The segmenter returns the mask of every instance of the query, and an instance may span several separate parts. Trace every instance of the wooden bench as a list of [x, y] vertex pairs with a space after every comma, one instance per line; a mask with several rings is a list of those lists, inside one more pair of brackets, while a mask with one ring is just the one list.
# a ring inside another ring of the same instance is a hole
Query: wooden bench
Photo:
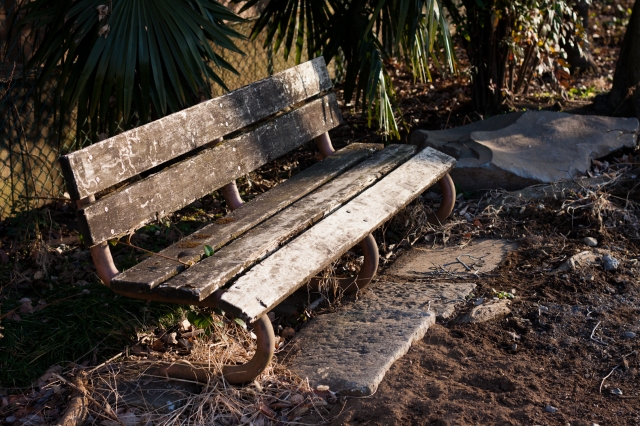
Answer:
[[[270, 362], [275, 346], [274, 332], [266, 313], [355, 245], [362, 245], [366, 260], [357, 278], [340, 283], [347, 290], [364, 287], [376, 273], [379, 252], [371, 233], [438, 180], [443, 191], [443, 203], [429, 221], [443, 221], [452, 210], [456, 192], [447, 173], [454, 166], [454, 159], [428, 147], [417, 153], [414, 145], [380, 145], [353, 143], [335, 153], [327, 132], [343, 123], [323, 58], [318, 58], [237, 90], [61, 157], [69, 193], [78, 202], [78, 218], [84, 242], [89, 247], [101, 281], [117, 293], [135, 298], [220, 308], [252, 324], [257, 337], [256, 355], [245, 365], [223, 367], [222, 374], [231, 384], [253, 380]], [[107, 241], [126, 235], [185, 206], [220, 188], [232, 212], [126, 271], [119, 273], [112, 260]], [[238, 178], [314, 139], [324, 159], [244, 205], [234, 184]], [[157, 366], [155, 373], [207, 382], [210, 372], [205, 367], [177, 363]], [[213, 256], [205, 256], [205, 245], [215, 249]]]

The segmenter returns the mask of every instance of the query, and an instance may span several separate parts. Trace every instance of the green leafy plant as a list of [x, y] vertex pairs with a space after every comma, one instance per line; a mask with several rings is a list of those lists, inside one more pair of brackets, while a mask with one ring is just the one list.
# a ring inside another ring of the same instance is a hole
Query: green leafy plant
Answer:
[[[327, 62], [338, 57], [344, 59], [344, 97], [346, 102], [354, 101], [367, 113], [370, 125], [375, 120], [380, 126], [385, 136], [399, 137], [399, 131], [393, 105], [393, 87], [383, 61], [397, 57], [401, 57], [417, 79], [431, 80], [428, 63], [429, 58], [443, 71], [456, 72], [456, 58], [447, 23], [439, 0], [271, 0], [258, 18], [252, 30], [251, 37], [256, 38], [261, 32], [266, 31], [265, 47], [272, 44], [276, 52], [282, 48], [285, 58], [294, 53], [296, 62], [300, 62], [305, 44], [309, 58], [323, 54]], [[255, 5], [260, 0], [250, 0], [245, 3], [243, 10]]]
[[214, 250], [211, 246], [207, 245], [204, 245], [204, 257], [209, 257], [213, 255], [214, 254]]
[[519, 93], [526, 93], [533, 78], [548, 72], [554, 81], [565, 80], [569, 76], [565, 47], [575, 45], [580, 49], [587, 37], [580, 19], [572, 8], [573, 2], [566, 0], [462, 0], [458, 2], [453, 0], [442, 0], [463, 37], [471, 63], [472, 91], [473, 108], [480, 113], [498, 113], [505, 100]]
[[50, 81], [57, 80], [55, 95], [57, 110], [62, 117], [70, 117], [77, 106], [77, 128], [88, 133], [94, 142], [101, 136], [115, 134], [118, 126], [129, 128], [198, 103], [201, 99], [210, 97], [212, 82], [226, 87], [215, 69], [220, 68], [236, 72], [213, 47], [239, 52], [232, 39], [243, 37], [228, 26], [227, 22], [242, 21], [239, 17], [214, 0], [81, 0], [71, 1], [33, 0], [22, 3], [18, 16], [22, 17], [12, 29], [12, 34], [16, 36], [27, 25], [41, 38], [27, 69], [36, 73], [38, 87], [45, 88]]
[[492, 291], [496, 298], [497, 297], [499, 299], [513, 299], [516, 297], [515, 296], [512, 292], [498, 291], [492, 288]]

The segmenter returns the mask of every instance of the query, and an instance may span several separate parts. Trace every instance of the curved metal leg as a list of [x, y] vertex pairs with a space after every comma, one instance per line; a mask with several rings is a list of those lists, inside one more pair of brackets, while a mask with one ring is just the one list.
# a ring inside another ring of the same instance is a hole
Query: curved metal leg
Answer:
[[357, 277], [338, 280], [338, 285], [344, 292], [348, 294], [356, 292], [364, 288], [369, 285], [376, 273], [379, 265], [379, 253], [377, 244], [372, 234], [370, 234], [357, 245], [363, 250], [364, 261], [358, 274]]
[[221, 188], [222, 194], [230, 210], [232, 211], [242, 206], [243, 202], [239, 193], [235, 180], [234, 180]]
[[[108, 244], [104, 242], [90, 248], [92, 259], [97, 271], [97, 274], [105, 286], [110, 287], [111, 280], [119, 273], [113, 261]], [[95, 202], [95, 195], [91, 195], [91, 196], [80, 199], [76, 203], [79, 208], [81, 208]]]
[[449, 174], [445, 174], [438, 182], [439, 185], [442, 192], [442, 201], [436, 212], [428, 215], [427, 220], [430, 223], [439, 225], [447, 219], [453, 210], [456, 198], [456, 192], [454, 184]]
[[[354, 293], [366, 287], [371, 282], [377, 271], [379, 263], [379, 253], [377, 244], [372, 234], [370, 234], [357, 244], [363, 250], [364, 261], [356, 278], [340, 278], [336, 280], [339, 288], [346, 294]], [[310, 289], [319, 290], [320, 280], [314, 278], [309, 284]]]
[[[266, 314], [252, 324], [257, 338], [257, 348], [253, 358], [243, 365], [225, 365], [222, 369], [222, 375], [230, 384], [242, 384], [253, 380], [261, 373], [262, 373], [271, 361], [275, 350], [275, 337], [272, 325]], [[147, 374], [162, 376], [183, 380], [194, 380], [201, 383], [207, 383], [214, 374], [206, 363], [194, 363], [192, 364], [180, 362], [167, 365], [155, 365], [146, 370]]]
[[330, 138], [328, 132], [323, 133], [325, 134], [318, 136], [313, 140], [315, 140], [321, 156], [323, 159], [333, 154], [335, 151]]

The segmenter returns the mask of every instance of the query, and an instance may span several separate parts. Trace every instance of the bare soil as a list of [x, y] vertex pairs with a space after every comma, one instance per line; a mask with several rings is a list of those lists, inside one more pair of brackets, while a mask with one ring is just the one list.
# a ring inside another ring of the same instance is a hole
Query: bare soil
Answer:
[[[605, 272], [600, 266], [569, 273], [550, 271], [561, 259], [587, 248], [579, 239], [586, 231], [570, 229], [570, 217], [562, 228], [554, 223], [555, 233], [550, 234], [547, 224], [529, 220], [515, 228], [516, 233], [522, 231], [527, 235], [517, 239], [524, 245], [510, 256], [492, 277], [482, 277], [476, 281], [479, 286], [474, 297], [493, 297], [494, 291], [513, 291], [517, 297], [511, 303], [511, 315], [484, 324], [460, 324], [453, 320], [435, 325], [422, 340], [413, 345], [409, 353], [395, 364], [373, 397], [347, 400], [345, 405], [334, 409], [332, 424], [423, 424], [446, 425], [473, 424], [563, 424], [579, 425], [586, 424], [627, 425], [640, 424], [640, 296], [637, 262], [638, 254], [637, 240], [631, 241], [614, 231], [610, 236], [597, 235], [625, 265], [615, 272]], [[461, 315], [475, 304], [473, 298], [461, 310]], [[627, 338], [623, 332], [636, 332], [636, 338]]]

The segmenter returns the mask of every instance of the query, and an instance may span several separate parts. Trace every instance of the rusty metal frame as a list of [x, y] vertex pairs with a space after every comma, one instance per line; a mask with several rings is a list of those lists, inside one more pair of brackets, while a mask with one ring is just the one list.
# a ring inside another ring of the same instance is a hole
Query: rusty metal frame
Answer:
[[449, 217], [453, 210], [456, 198], [456, 192], [454, 183], [449, 174], [447, 172], [438, 182], [438, 183], [442, 193], [442, 200], [436, 212], [428, 215], [427, 220], [430, 224], [440, 225]]
[[239, 193], [237, 186], [236, 181], [234, 180], [221, 188], [222, 194], [230, 210], [232, 211], [238, 208], [243, 205], [243, 201]]

